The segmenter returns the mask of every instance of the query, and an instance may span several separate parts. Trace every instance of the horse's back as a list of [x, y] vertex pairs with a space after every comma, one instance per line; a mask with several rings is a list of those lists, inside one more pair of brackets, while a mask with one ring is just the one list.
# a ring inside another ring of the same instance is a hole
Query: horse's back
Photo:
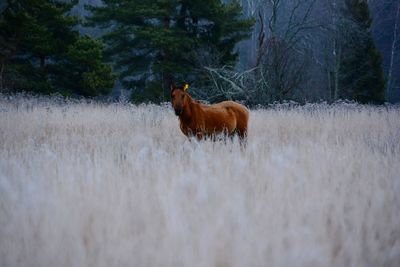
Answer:
[[232, 108], [233, 110], [237, 110], [237, 111], [248, 115], [249, 112], [247, 108], [243, 105], [233, 101], [224, 101], [217, 104], [215, 105], [221, 105], [223, 107], [228, 108]]
[[245, 120], [246, 122], [247, 123], [249, 115], [249, 112], [247, 108], [243, 105], [233, 101], [223, 101], [223, 102], [216, 104], [223, 108], [233, 111], [238, 119]]

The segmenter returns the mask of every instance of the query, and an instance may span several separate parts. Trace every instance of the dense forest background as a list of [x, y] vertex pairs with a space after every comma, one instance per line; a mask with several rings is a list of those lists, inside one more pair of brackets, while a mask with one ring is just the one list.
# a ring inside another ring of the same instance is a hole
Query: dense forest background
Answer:
[[200, 99], [212, 102], [228, 99], [240, 100], [249, 105], [261, 105], [288, 100], [303, 102], [325, 101], [332, 102], [342, 99], [354, 100], [363, 103], [400, 102], [400, 63], [399, 46], [400, 0], [243, 0], [239, 1], [201, 0], [116, 1], [112, 0], [79, 0], [65, 2], [37, 0], [24, 1], [8, 0], [0, 5], [0, 90], [6, 93], [20, 91], [51, 94], [56, 92], [68, 96], [102, 97], [109, 99], [128, 98], [135, 102], [162, 102], [168, 100], [170, 83], [187, 81], [191, 86], [191, 93]]

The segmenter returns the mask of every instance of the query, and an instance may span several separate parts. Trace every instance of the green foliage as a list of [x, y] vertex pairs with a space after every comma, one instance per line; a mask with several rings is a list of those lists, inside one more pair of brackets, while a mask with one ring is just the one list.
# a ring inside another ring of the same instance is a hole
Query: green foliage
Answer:
[[8, 0], [6, 8], [0, 17], [0, 62], [4, 70], [1, 74], [1, 82], [0, 87], [12, 90], [26, 90], [38, 93], [46, 93], [60, 92], [64, 94], [75, 94], [87, 96], [108, 93], [111, 89], [114, 81], [110, 67], [101, 63], [102, 57], [102, 46], [100, 42], [92, 40], [87, 37], [82, 38], [74, 28], [79, 21], [69, 14], [71, 7], [76, 4], [77, 0], [65, 2], [66, 1], [28, 0], [24, 1]]
[[345, 14], [350, 21], [346, 30], [350, 30], [349, 39], [344, 43], [342, 58], [342, 67], [339, 84], [341, 89], [340, 96], [342, 98], [352, 99], [363, 103], [374, 103], [378, 104], [384, 102], [384, 93], [385, 83], [382, 65], [382, 59], [380, 54], [375, 45], [371, 32], [371, 26], [372, 20], [370, 15], [367, 1], [351, 0], [345, 0], [346, 7]]
[[99, 94], [105, 94], [109, 93], [115, 81], [115, 77], [112, 73], [111, 67], [102, 63], [102, 55], [103, 45], [100, 41], [92, 39], [88, 37], [80, 37], [75, 43], [69, 46], [62, 63], [54, 67], [56, 75], [55, 76], [54, 83], [56, 87], [72, 94], [77, 94], [85, 96], [95, 96]]
[[106, 54], [109, 60], [114, 63], [114, 69], [118, 71], [123, 84], [127, 88], [135, 88], [133, 95], [139, 99], [158, 101], [165, 98], [165, 89], [175, 80], [182, 80], [193, 81], [197, 79], [199, 71], [202, 67], [198, 59], [205, 56], [201, 51], [212, 50], [218, 52], [218, 59], [214, 66], [233, 65], [238, 57], [237, 53], [233, 52], [235, 45], [241, 40], [247, 37], [254, 22], [252, 19], [241, 19], [241, 7], [235, 0], [228, 4], [224, 4], [219, 0], [159, 0], [155, 1], [123, 0], [103, 0], [104, 6], [87, 8], [92, 11], [92, 16], [88, 18], [88, 26], [99, 26], [108, 30], [103, 39], [107, 45]]
[[15, 84], [18, 88], [18, 90], [25, 91], [30, 91], [36, 93], [40, 93], [49, 94], [53, 92], [51, 85], [49, 81], [46, 76], [43, 72], [37, 70], [33, 65], [28, 62], [21, 63], [13, 64], [9, 67], [12, 67], [16, 75], [16, 84]]

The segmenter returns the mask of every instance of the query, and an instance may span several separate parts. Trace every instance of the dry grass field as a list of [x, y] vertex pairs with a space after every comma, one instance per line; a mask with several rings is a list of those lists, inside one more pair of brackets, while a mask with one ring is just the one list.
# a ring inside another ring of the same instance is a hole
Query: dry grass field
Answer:
[[59, 102], [47, 99], [0, 96], [0, 267], [95, 266], [159, 266], [222, 267], [226, 266], [313, 267], [347, 266], [400, 267], [400, 107], [374, 107], [343, 103], [335, 105], [322, 104], [288, 108], [283, 106], [251, 111], [248, 146], [243, 152], [237, 142], [189, 142], [180, 132], [177, 119], [169, 106]]

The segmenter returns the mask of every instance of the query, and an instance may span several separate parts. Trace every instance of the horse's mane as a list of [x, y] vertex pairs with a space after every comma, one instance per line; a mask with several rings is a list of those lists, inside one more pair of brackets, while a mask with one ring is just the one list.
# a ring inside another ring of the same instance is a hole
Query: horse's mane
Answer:
[[195, 99], [188, 93], [186, 94], [190, 97], [191, 101], [191, 102], [202, 105], [207, 105], [204, 103], [199, 100]]
[[190, 99], [192, 103], [199, 104], [204, 104], [202, 102], [198, 100], [193, 98], [189, 93], [186, 93], [186, 94]]

